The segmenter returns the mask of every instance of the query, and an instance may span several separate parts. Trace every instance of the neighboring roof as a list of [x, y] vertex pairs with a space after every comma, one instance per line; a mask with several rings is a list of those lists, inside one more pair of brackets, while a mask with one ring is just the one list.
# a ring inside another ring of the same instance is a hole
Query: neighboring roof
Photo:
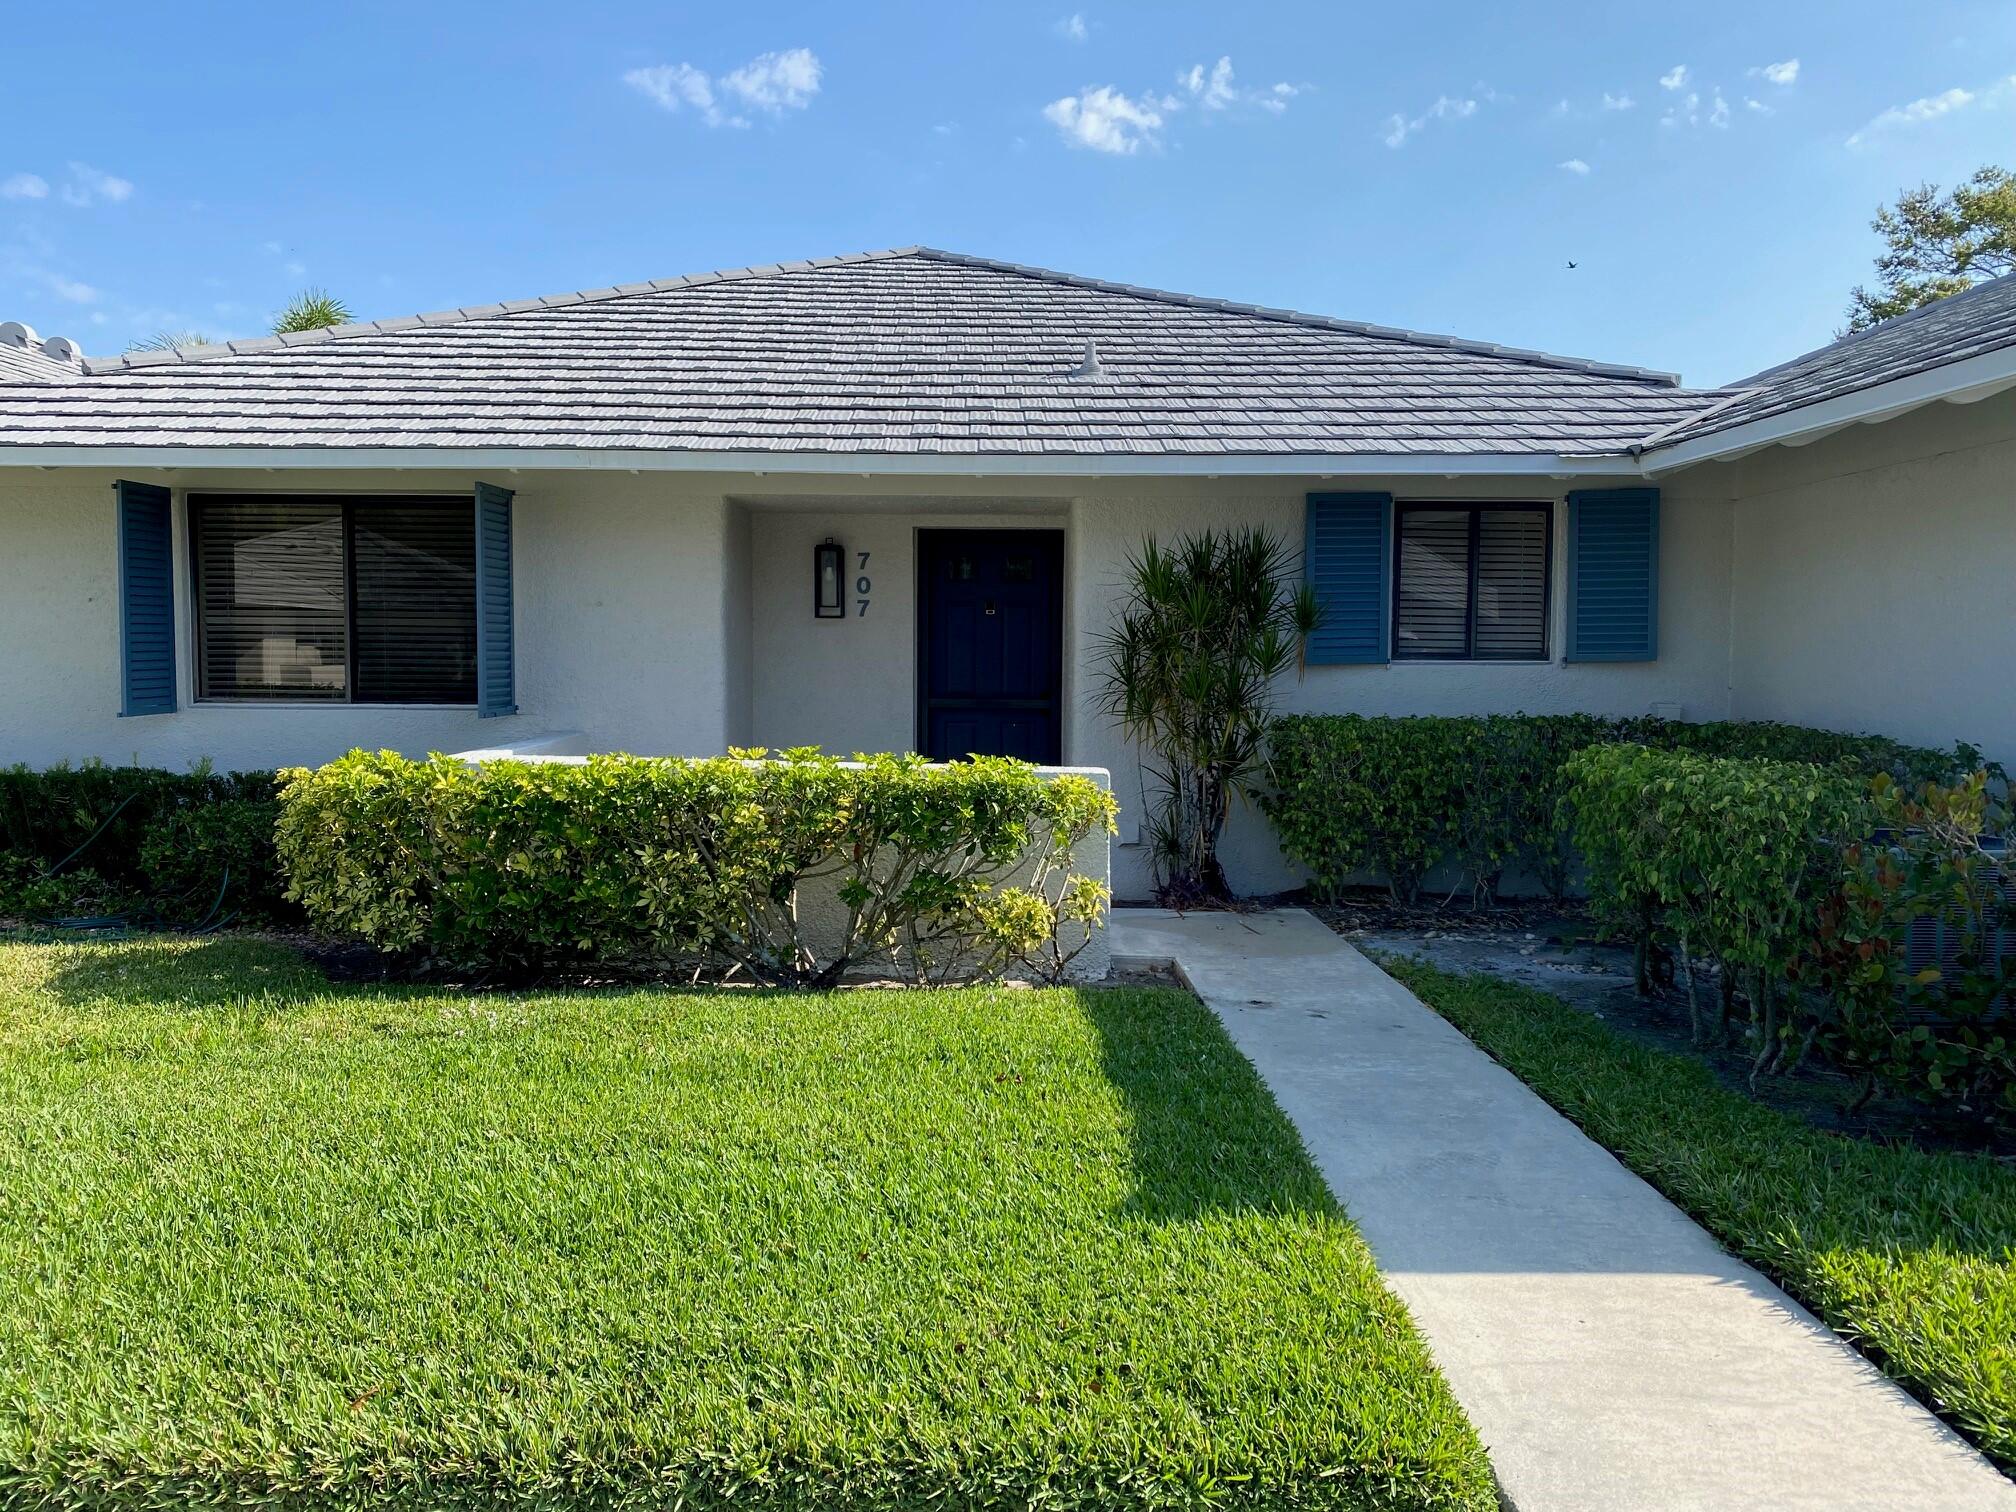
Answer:
[[1721, 396], [1680, 387], [1671, 375], [1115, 284], [914, 247], [655, 282], [204, 348], [96, 360], [67, 382], [0, 383], [0, 448], [455, 448], [926, 457], [1620, 456], [1646, 435], [1684, 420]]
[[[2016, 347], [2016, 274], [1977, 285], [1961, 293], [1922, 306], [1728, 386], [1732, 393], [1724, 402], [1647, 442], [1661, 449], [1712, 436], [2010, 349]], [[1926, 397], [1942, 397], [1927, 388]]]
[[52, 343], [43, 343], [30, 328], [12, 321], [0, 324], [0, 383], [21, 381], [52, 382], [78, 378], [79, 364], [68, 354], [75, 349], [69, 342], [59, 339]]

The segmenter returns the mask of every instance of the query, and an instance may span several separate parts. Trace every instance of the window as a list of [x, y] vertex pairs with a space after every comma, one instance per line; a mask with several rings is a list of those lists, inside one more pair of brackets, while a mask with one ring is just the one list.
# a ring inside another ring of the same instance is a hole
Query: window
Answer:
[[1438, 503], [1395, 507], [1393, 658], [1456, 660], [1546, 660], [1551, 509], [1547, 504], [1488, 505]]
[[201, 699], [405, 703], [475, 703], [477, 690], [475, 525], [472, 501], [410, 496], [334, 499], [293, 496], [192, 495], [189, 508], [197, 619], [197, 691]]

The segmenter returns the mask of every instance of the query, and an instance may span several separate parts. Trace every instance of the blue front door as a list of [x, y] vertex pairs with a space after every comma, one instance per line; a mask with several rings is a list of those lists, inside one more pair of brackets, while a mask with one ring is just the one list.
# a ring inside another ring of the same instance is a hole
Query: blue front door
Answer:
[[1007, 755], [1046, 765], [1061, 760], [1062, 628], [1062, 532], [1042, 530], [934, 530], [919, 532], [919, 668], [920, 738], [923, 754], [942, 761], [972, 755]]

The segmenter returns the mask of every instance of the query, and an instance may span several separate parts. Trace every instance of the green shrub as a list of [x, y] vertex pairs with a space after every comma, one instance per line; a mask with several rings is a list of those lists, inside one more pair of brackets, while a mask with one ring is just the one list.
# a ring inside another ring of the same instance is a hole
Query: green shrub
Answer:
[[1911, 746], [1884, 736], [1837, 732], [1772, 721], [1688, 722], [1647, 718], [1616, 721], [1613, 738], [1709, 756], [1807, 763], [1865, 777], [1884, 775], [1912, 790], [1927, 782], [1946, 783], [1985, 767], [1996, 777], [2004, 775], [1998, 765], [1985, 763], [1981, 750], [1962, 741], [1945, 750]]
[[[1986, 849], [1984, 834], [2008, 834], [2011, 814], [1991, 797], [1985, 772], [1951, 788], [1928, 783], [1913, 794], [1878, 778], [1875, 797], [1882, 833], [1845, 848], [1835, 888], [1822, 900], [1814, 928], [1804, 942], [1803, 978], [1829, 1005], [1822, 1042], [1831, 1059], [1861, 1080], [1863, 1099], [1881, 1087], [1923, 1100], [1945, 1102], [1983, 1119], [2016, 1120], [2016, 909], [2001, 875], [2009, 860]], [[1908, 947], [1916, 932], [1943, 944], [1936, 961], [1913, 968]]]
[[279, 809], [277, 799], [228, 798], [205, 804], [175, 807], [155, 818], [142, 838], [139, 860], [149, 894], [164, 917], [185, 920], [228, 916], [244, 920], [267, 919], [288, 912], [273, 841]]
[[122, 913], [194, 920], [214, 910], [228, 867], [230, 880], [220, 912], [259, 919], [286, 912], [270, 838], [276, 812], [274, 774], [265, 772], [215, 774], [202, 766], [188, 773], [89, 762], [37, 770], [19, 764], [0, 771], [0, 900], [8, 911], [38, 917]]
[[89, 868], [74, 865], [57, 875], [49, 876], [37, 861], [15, 852], [0, 852], [0, 916], [17, 917], [38, 923], [78, 917], [99, 917], [123, 911], [137, 900]]
[[1385, 879], [1397, 900], [1416, 898], [1425, 875], [1443, 860], [1459, 862], [1480, 902], [1494, 895], [1502, 872], [1517, 865], [1557, 898], [1571, 890], [1577, 863], [1571, 835], [1556, 819], [1569, 784], [1565, 764], [1575, 752], [1592, 746], [1624, 744], [1722, 757], [1802, 762], [1861, 779], [1886, 774], [1903, 785], [1950, 780], [1981, 765], [1979, 750], [1961, 744], [1946, 752], [1907, 746], [1886, 737], [1845, 734], [1771, 722], [1691, 722], [1572, 714], [1468, 717], [1287, 716], [1275, 721], [1270, 738], [1269, 790], [1261, 798], [1286, 855], [1306, 869], [1317, 895], [1333, 899], [1349, 877], [1371, 875]]
[[1570, 758], [1563, 818], [1586, 860], [1589, 896], [1597, 918], [1630, 934], [1638, 944], [1638, 988], [1648, 991], [1647, 955], [1657, 930], [1678, 942], [1698, 1040], [1703, 1031], [1691, 964], [1697, 955], [1713, 956], [1723, 972], [1747, 979], [1760, 1014], [1758, 1071], [1770, 1069], [1791, 1042], [1809, 1043], [1814, 1023], [1784, 991], [1845, 847], [1866, 835], [1873, 819], [1858, 781], [1806, 763], [1736, 760], [1622, 745], [1591, 747]]
[[1436, 717], [1385, 718], [1295, 715], [1275, 720], [1270, 739], [1271, 787], [1261, 805], [1273, 822], [1285, 854], [1307, 869], [1317, 895], [1333, 899], [1351, 875], [1371, 872], [1384, 877], [1395, 900], [1414, 901], [1427, 874], [1458, 845], [1474, 721]]
[[1114, 830], [1113, 798], [1081, 777], [1042, 779], [1029, 764], [993, 757], [934, 767], [915, 757], [874, 756], [852, 766], [807, 750], [763, 760], [759, 751], [706, 760], [596, 756], [578, 764], [501, 762], [482, 765], [357, 752], [317, 770], [285, 773], [277, 838], [289, 893], [320, 927], [385, 948], [451, 964], [522, 968], [732, 966], [763, 983], [831, 985], [853, 966], [882, 963], [920, 980], [995, 976], [1018, 968], [1057, 978], [1104, 914], [1105, 886], [1070, 870], [1072, 846], [1094, 832]]

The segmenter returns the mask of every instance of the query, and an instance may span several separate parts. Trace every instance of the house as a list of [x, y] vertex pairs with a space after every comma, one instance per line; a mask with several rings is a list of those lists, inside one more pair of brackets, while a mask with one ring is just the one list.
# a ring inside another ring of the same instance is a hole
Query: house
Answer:
[[[1992, 282], [1718, 391], [1635, 368], [1186, 296], [917, 248], [679, 278], [194, 349], [83, 360], [72, 345], [0, 325], [0, 761], [106, 760], [250, 767], [324, 760], [352, 746], [718, 752], [728, 745], [987, 751], [1110, 768], [1124, 804], [1139, 806], [1136, 758], [1090, 704], [1096, 646], [1127, 557], [1147, 536], [1250, 523], [1294, 536], [1329, 610], [1305, 676], [1282, 686], [1283, 707], [1384, 713], [1566, 710], [1794, 720], [1943, 744], [1962, 737], [2016, 761], [2016, 279]], [[1292, 882], [1260, 822], [1244, 815], [1226, 850], [1234, 881], [1254, 890]], [[1145, 891], [1145, 860], [1124, 827], [1115, 880], [1122, 897]]]

